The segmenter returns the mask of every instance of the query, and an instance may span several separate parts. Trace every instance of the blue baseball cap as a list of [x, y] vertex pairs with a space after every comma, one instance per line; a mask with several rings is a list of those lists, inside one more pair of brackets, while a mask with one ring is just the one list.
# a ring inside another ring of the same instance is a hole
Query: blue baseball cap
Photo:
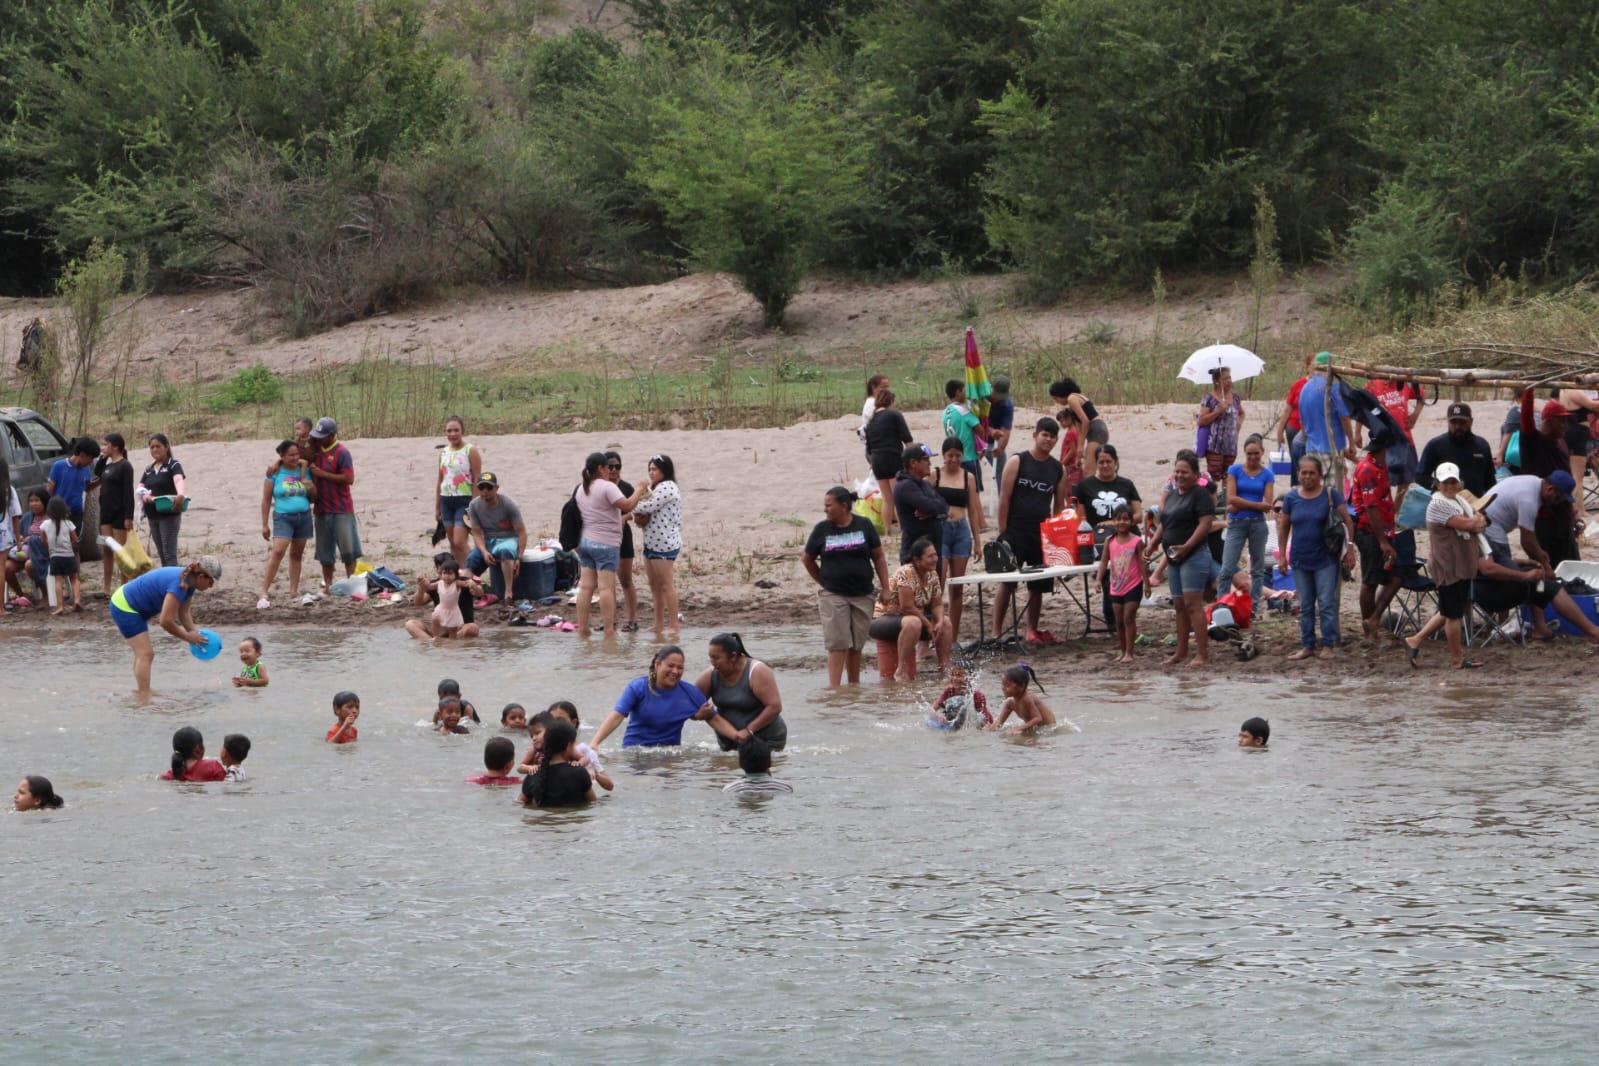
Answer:
[[1574, 492], [1576, 485], [1575, 480], [1567, 470], [1556, 470], [1545, 479], [1547, 483], [1556, 489], [1562, 500], [1569, 503], [1574, 502]]

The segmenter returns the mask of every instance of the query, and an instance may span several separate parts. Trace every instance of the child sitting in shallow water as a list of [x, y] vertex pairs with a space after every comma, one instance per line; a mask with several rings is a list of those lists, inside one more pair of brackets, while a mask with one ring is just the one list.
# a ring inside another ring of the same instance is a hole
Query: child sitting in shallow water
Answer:
[[1268, 721], [1261, 717], [1251, 717], [1241, 725], [1237, 741], [1238, 747], [1247, 748], [1263, 749], [1267, 747], [1270, 734], [1270, 727]]
[[933, 704], [933, 713], [928, 717], [927, 724], [930, 728], [952, 731], [959, 730], [974, 720], [981, 727], [985, 728], [993, 723], [993, 716], [988, 710], [985, 695], [973, 686], [963, 666], [957, 663], [951, 666], [948, 684]]
[[498, 736], [489, 739], [485, 744], [484, 757], [486, 772], [466, 779], [471, 783], [486, 786], [507, 786], [520, 784], [522, 778], [512, 773], [513, 765], [516, 760], [515, 746], [508, 737]]
[[501, 720], [502, 729], [519, 733], [527, 729], [527, 717], [525, 708], [519, 703], [509, 703], [502, 709]]
[[333, 708], [337, 723], [329, 729], [325, 739], [328, 743], [341, 744], [351, 743], [357, 741], [358, 733], [355, 723], [360, 713], [360, 699], [354, 692], [342, 691], [333, 696]]
[[463, 712], [462, 700], [454, 697], [448, 697], [440, 701], [437, 714], [438, 722], [435, 731], [442, 734], [467, 734], [471, 732], [469, 728], [462, 724]]
[[266, 687], [269, 683], [269, 677], [261, 660], [262, 644], [255, 637], [246, 637], [241, 642], [239, 648], [239, 657], [242, 665], [239, 675], [232, 679], [233, 687]]
[[462, 696], [460, 684], [456, 680], [449, 678], [444, 678], [438, 684], [437, 689], [438, 707], [433, 716], [433, 721], [436, 726], [441, 719], [441, 710], [445, 699], [453, 697], [460, 701], [463, 717], [476, 724], [481, 724], [481, 720], [473, 704]]
[[1028, 663], [1021, 663], [1006, 670], [1002, 677], [1002, 690], [1006, 698], [999, 717], [989, 729], [1000, 729], [1013, 714], [1020, 722], [1017, 732], [1026, 734], [1035, 733], [1040, 727], [1056, 725], [1056, 718], [1052, 711], [1036, 696], [1029, 691], [1029, 686], [1037, 682], [1036, 674]]
[[227, 781], [234, 782], [247, 780], [247, 776], [242, 764], [248, 756], [252, 745], [248, 737], [241, 734], [229, 734], [224, 739], [220, 761], [225, 770]]

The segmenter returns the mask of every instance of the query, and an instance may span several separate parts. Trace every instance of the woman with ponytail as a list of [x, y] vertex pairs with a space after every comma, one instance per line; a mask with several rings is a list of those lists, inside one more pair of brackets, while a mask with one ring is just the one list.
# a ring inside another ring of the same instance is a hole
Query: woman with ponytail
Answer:
[[597, 750], [606, 737], [626, 722], [623, 747], [650, 746], [675, 746], [681, 744], [682, 726], [689, 720], [705, 721], [720, 735], [731, 739], [736, 732], [730, 723], [718, 716], [713, 705], [697, 687], [683, 680], [685, 657], [681, 647], [665, 644], [654, 653], [647, 675], [631, 682], [619, 698], [615, 707], [599, 725], [590, 747]]
[[45, 776], [29, 775], [20, 781], [13, 798], [14, 810], [21, 812], [44, 809], [58, 809], [64, 806], [64, 801], [55, 792], [52, 784]]
[[582, 757], [578, 752], [575, 727], [562, 719], [549, 722], [543, 733], [542, 752], [537, 768], [522, 781], [522, 801], [526, 806], [545, 808], [570, 808], [593, 802], [596, 798], [589, 772], [580, 764]]
[[824, 499], [824, 519], [813, 528], [804, 546], [803, 565], [819, 587], [818, 606], [828, 658], [829, 685], [836, 687], [847, 674], [849, 684], [859, 684], [863, 648], [867, 641], [875, 600], [873, 573], [877, 575], [878, 589], [887, 590], [889, 579], [885, 553], [875, 524], [851, 510], [857, 496], [844, 486], [837, 485], [827, 490]]
[[1020, 723], [1017, 732], [1030, 734], [1045, 726], [1054, 726], [1057, 722], [1055, 715], [1040, 699], [1029, 691], [1030, 685], [1036, 684], [1042, 693], [1042, 688], [1032, 667], [1024, 662], [1008, 668], [1002, 676], [1002, 689], [1005, 699], [1001, 713], [990, 729], [999, 730], [1008, 718], [1015, 714]]
[[606, 634], [610, 636], [616, 633], [616, 593], [625, 515], [633, 511], [643, 496], [646, 486], [641, 485], [630, 495], [626, 495], [605, 476], [605, 469], [611, 462], [603, 452], [594, 452], [587, 456], [574, 497], [582, 522], [582, 533], [577, 548], [580, 565], [580, 579], [577, 600], [577, 632], [584, 637], [590, 636], [590, 604], [597, 590]]
[[205, 758], [205, 749], [201, 733], [193, 727], [185, 726], [175, 732], [172, 739], [173, 750], [170, 769], [161, 774], [160, 779], [182, 782], [201, 782], [224, 781], [227, 776], [225, 767], [217, 760]]
[[111, 619], [133, 652], [135, 676], [139, 695], [148, 695], [154, 656], [149, 630], [152, 621], [176, 638], [192, 645], [204, 646], [208, 640], [199, 631], [191, 612], [191, 598], [197, 592], [212, 588], [223, 574], [220, 559], [207, 555], [184, 567], [160, 567], [119, 586], [111, 596], [108, 608]]
[[752, 736], [759, 736], [771, 750], [783, 750], [786, 745], [787, 727], [781, 716], [782, 702], [775, 676], [769, 665], [751, 658], [738, 633], [723, 633], [712, 637], [709, 643], [710, 668], [697, 679], [695, 687], [711, 701], [719, 716], [735, 729], [731, 736], [717, 735], [718, 743], [723, 751], [733, 751]]

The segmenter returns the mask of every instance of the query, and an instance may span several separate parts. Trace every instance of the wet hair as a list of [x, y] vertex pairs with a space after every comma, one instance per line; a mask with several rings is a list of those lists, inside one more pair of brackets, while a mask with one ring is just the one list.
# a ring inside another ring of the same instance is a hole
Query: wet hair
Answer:
[[661, 469], [663, 481], [676, 482], [675, 465], [669, 456], [657, 453], [649, 457], [649, 464]]
[[281, 459], [290, 448], [300, 449], [300, 443], [291, 439], [283, 439], [275, 448], [276, 453]]
[[502, 725], [506, 724], [511, 711], [516, 710], [522, 710], [525, 716], [526, 709], [522, 704], [512, 702], [508, 704], [502, 709], [500, 721]]
[[655, 652], [651, 660], [648, 673], [648, 684], [651, 689], [655, 689], [655, 683], [657, 668], [664, 659], [674, 654], [684, 657], [686, 663], [686, 656], [680, 646], [669, 644], [661, 647]]
[[772, 752], [770, 746], [759, 736], [752, 735], [738, 746], [738, 757], [741, 770], [747, 774], [769, 773], [772, 761]]
[[1248, 733], [1253, 738], [1265, 743], [1269, 741], [1270, 727], [1266, 719], [1256, 716], [1245, 720], [1240, 727], [1240, 731]]
[[25, 779], [27, 781], [30, 793], [43, 809], [58, 809], [64, 806], [64, 800], [55, 793], [53, 786], [48, 778], [38, 775], [27, 775]]
[[1060, 424], [1054, 419], [1046, 416], [1039, 419], [1035, 425], [1034, 433], [1044, 432], [1059, 436], [1060, 430]]
[[125, 456], [127, 451], [125, 439], [120, 433], [114, 432], [108, 432], [103, 436], [102, 440], [106, 443], [111, 445], [120, 453]]
[[1074, 379], [1068, 376], [1063, 376], [1049, 386], [1048, 393], [1053, 398], [1068, 398], [1074, 394], [1081, 394], [1082, 390]]
[[556, 755], [564, 755], [576, 741], [576, 729], [568, 723], [556, 720], [545, 729], [543, 759], [538, 769], [522, 782], [523, 801], [530, 806], [542, 807], [548, 791], [548, 779], [546, 773], [551, 758]]
[[952, 450], [960, 451], [964, 452], [964, 445], [959, 437], [955, 436], [950, 436], [945, 438], [940, 449], [941, 455]]
[[1020, 685], [1024, 691], [1032, 684], [1036, 684], [1041, 692], [1045, 691], [1034, 670], [1027, 662], [1021, 662], [1004, 670], [1003, 679], [1013, 684]]
[[592, 452], [585, 459], [581, 475], [583, 490], [586, 496], [594, 479], [599, 476], [599, 471], [606, 461], [606, 455], [602, 452]]
[[38, 499], [44, 512], [48, 515], [48, 507], [51, 497], [49, 492], [42, 487], [35, 487], [28, 492], [29, 499]]
[[452, 414], [447, 417], [444, 424], [447, 427], [452, 423], [458, 424], [464, 433], [465, 426], [464, 418], [457, 414]]
[[1187, 464], [1196, 475], [1200, 472], [1201, 466], [1197, 454], [1191, 449], [1184, 449], [1177, 451], [1173, 461], [1174, 465], [1179, 462]]
[[245, 761], [251, 749], [252, 744], [249, 738], [242, 734], [228, 734], [224, 739], [222, 747], [224, 752], [237, 763]]
[[1318, 475], [1325, 475], [1325, 470], [1323, 464], [1320, 458], [1316, 456], [1307, 454], [1300, 459], [1301, 463], [1308, 462], [1314, 465]]
[[935, 548], [933, 541], [927, 537], [921, 537], [914, 541], [911, 546], [909, 556], [911, 560], [914, 560], [922, 555], [926, 550]]
[[79, 437], [73, 443], [73, 454], [94, 457], [99, 456], [99, 448], [93, 440], [87, 437]]
[[179, 729], [173, 734], [172, 743], [171, 771], [174, 782], [184, 780], [186, 762], [192, 758], [197, 758], [197, 753], [203, 745], [203, 737], [197, 729], [191, 726], [186, 726]]
[[878, 373], [872, 375], [867, 379], [865, 395], [872, 396], [879, 386], [889, 378], [886, 374]]
[[724, 632], [711, 637], [708, 645], [718, 648], [724, 652], [746, 658], [750, 657], [739, 634], [734, 632]]
[[840, 485], [836, 485], [826, 490], [825, 497], [848, 507], [859, 501], [859, 496], [847, 487]]
[[338, 691], [333, 697], [333, 707], [336, 713], [342, 707], [350, 703], [359, 703], [359, 697], [354, 691]]
[[448, 695], [454, 695], [459, 696], [461, 693], [461, 688], [458, 682], [450, 677], [440, 680], [437, 686], [437, 694], [441, 699]]
[[546, 710], [538, 713], [529, 719], [528, 726], [530, 737], [535, 728], [542, 732], [547, 732], [550, 727], [559, 721], [550, 710]]
[[252, 636], [246, 636], [242, 642], [250, 644], [258, 655], [261, 653], [263, 647], [260, 641], [256, 638]]
[[883, 389], [877, 393], [875, 410], [882, 410], [893, 406], [896, 400], [896, 394], [890, 389]]
[[571, 722], [576, 727], [580, 722], [578, 710], [572, 702], [565, 700], [559, 700], [551, 703], [544, 713], [553, 716], [556, 711], [560, 711], [570, 716]]
[[48, 501], [46, 507], [46, 516], [58, 526], [69, 519], [70, 511], [64, 498], [57, 496], [51, 496]]
[[452, 705], [463, 718], [465, 715], [464, 707], [460, 698], [456, 696], [448, 696], [439, 701], [437, 709], [437, 716], [441, 721], [445, 711]]
[[500, 770], [515, 762], [516, 754], [515, 745], [508, 737], [498, 736], [489, 739], [485, 744], [484, 753], [484, 760], [485, 768], [489, 770]]
[[964, 387], [964, 382], [959, 379], [949, 379], [946, 383], [945, 390], [946, 398], [953, 399]]
[[1099, 455], [1107, 455], [1119, 465], [1119, 454], [1115, 446], [1109, 443], [1100, 444]]

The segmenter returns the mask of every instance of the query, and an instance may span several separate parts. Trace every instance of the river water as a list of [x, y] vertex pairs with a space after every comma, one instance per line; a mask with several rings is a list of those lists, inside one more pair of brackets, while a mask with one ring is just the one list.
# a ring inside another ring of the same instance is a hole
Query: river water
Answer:
[[[0, 1024], [0, 1060], [442, 1061], [485, 1055], [612, 1061], [968, 1060], [1418, 1062], [1591, 1061], [1599, 967], [1598, 808], [1592, 700], [1538, 700], [1429, 684], [1417, 690], [1044, 675], [1050, 702], [1083, 730], [1032, 740], [927, 731], [911, 692], [825, 691], [815, 627], [746, 632], [749, 647], [779, 669], [792, 745], [776, 769], [796, 792], [758, 805], [721, 793], [738, 769], [694, 723], [681, 752], [626, 755], [607, 742], [616, 791], [586, 812], [524, 812], [507, 793], [467, 786], [503, 703], [574, 699], [591, 728], [650, 654], [643, 641], [613, 652], [553, 633], [505, 631], [472, 648], [424, 649], [392, 631], [263, 630], [270, 689], [225, 688], [235, 655], [204, 665], [159, 636], [155, 703], [133, 707], [128, 655], [113, 634], [64, 640], [11, 635], [0, 641], [0, 745], [9, 789], [24, 772], [45, 772], [69, 801], [64, 812], [0, 816], [6, 892], [0, 933], [8, 990]], [[196, 724], [214, 755], [228, 731], [254, 740], [244, 785], [161, 784], [173, 729]], [[476, 737], [439, 737], [418, 728], [441, 676], [457, 676], [486, 719]], [[363, 697], [358, 743], [324, 745], [332, 691], [348, 687]], [[1235, 749], [1238, 722], [1260, 712], [1274, 724], [1268, 752]], [[704, 633], [689, 637], [691, 670], [703, 664]]]

